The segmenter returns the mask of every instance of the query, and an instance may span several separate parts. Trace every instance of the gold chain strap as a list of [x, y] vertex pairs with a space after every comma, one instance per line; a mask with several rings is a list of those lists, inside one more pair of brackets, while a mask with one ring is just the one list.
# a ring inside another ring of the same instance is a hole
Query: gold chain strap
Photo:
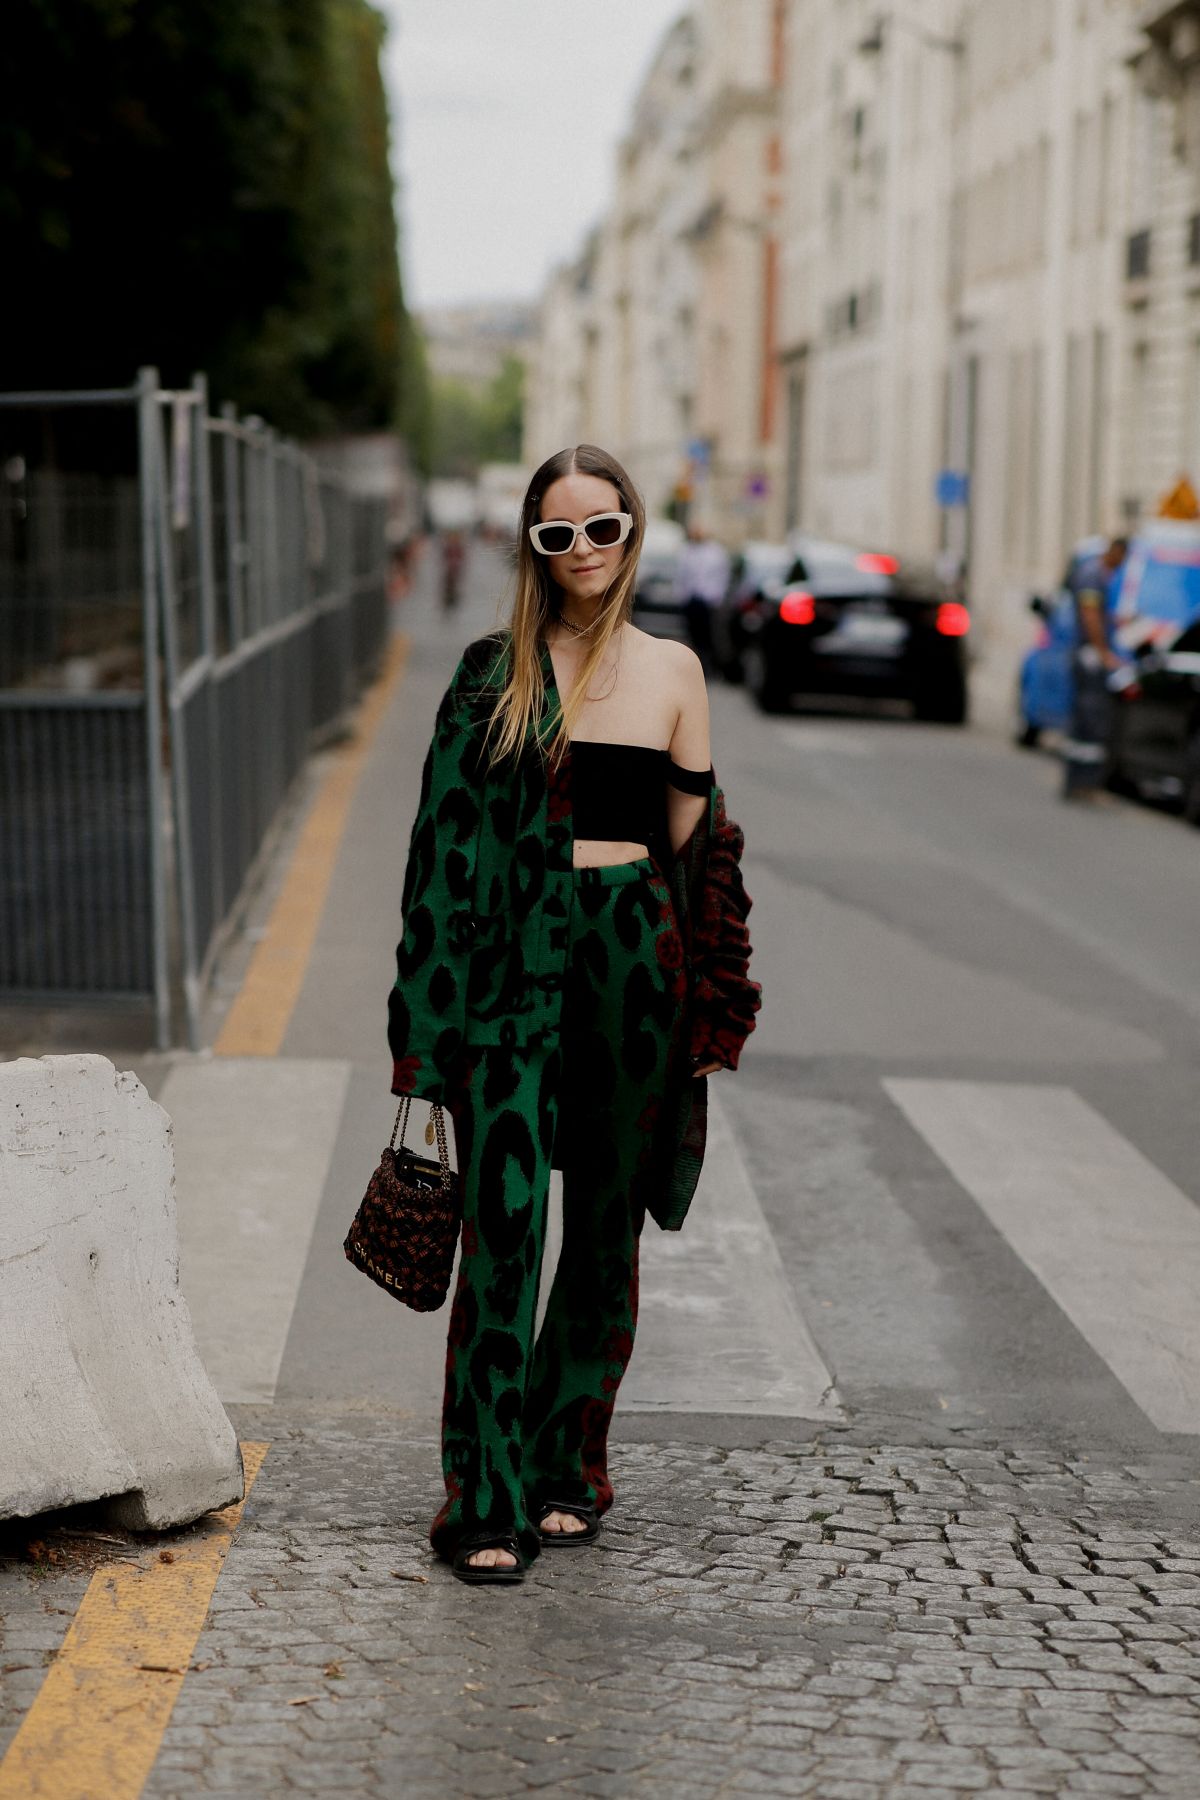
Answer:
[[[432, 1124], [436, 1133], [444, 1189], [450, 1187], [452, 1177], [444, 1119], [444, 1109], [439, 1103], [431, 1103], [430, 1110]], [[400, 1148], [404, 1148], [404, 1141], [411, 1109], [412, 1095], [404, 1095], [400, 1101], [389, 1147], [396, 1150], [396, 1131], [400, 1132]]]

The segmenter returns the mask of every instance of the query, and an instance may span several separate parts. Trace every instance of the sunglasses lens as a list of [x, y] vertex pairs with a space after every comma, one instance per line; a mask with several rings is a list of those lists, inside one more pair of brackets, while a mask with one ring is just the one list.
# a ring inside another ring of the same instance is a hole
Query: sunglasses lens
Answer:
[[586, 528], [586, 534], [591, 543], [597, 547], [609, 547], [620, 541], [621, 520], [614, 514], [591, 521]]
[[569, 526], [555, 523], [541, 526], [538, 532], [537, 544], [544, 554], [560, 554], [568, 550], [572, 543], [574, 534]]

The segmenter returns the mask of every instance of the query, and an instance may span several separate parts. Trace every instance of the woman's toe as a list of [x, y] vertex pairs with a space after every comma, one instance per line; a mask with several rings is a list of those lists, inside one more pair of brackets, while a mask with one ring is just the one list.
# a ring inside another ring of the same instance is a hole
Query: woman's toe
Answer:
[[577, 1533], [585, 1529], [584, 1521], [580, 1520], [576, 1515], [555, 1511], [546, 1514], [541, 1523], [542, 1529], [557, 1532]]

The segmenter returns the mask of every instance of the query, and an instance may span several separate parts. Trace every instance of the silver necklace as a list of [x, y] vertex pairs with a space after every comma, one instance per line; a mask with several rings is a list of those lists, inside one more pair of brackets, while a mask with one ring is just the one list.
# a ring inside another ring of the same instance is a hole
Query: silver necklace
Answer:
[[558, 615], [558, 621], [562, 624], [571, 632], [577, 636], [585, 635], [593, 629], [597, 621], [595, 618], [589, 625], [582, 627], [576, 625], [566, 618], [561, 611]]

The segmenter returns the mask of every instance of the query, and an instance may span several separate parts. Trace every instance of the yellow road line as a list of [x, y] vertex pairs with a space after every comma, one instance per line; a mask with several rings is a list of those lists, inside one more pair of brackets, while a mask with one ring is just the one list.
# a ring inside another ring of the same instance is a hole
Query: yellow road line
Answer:
[[352, 741], [339, 752], [317, 795], [293, 853], [287, 876], [240, 988], [214, 1044], [214, 1054], [226, 1056], [277, 1056], [298, 998], [312, 950], [353, 796], [372, 742], [404, 666], [409, 647], [408, 637], [398, 632], [389, 642], [383, 672], [361, 703]]
[[[165, 1564], [157, 1547], [148, 1548], [143, 1562], [110, 1564], [95, 1571], [57, 1656], [0, 1765], [0, 1800], [136, 1800], [149, 1776], [203, 1624], [225, 1558], [244, 1508], [245, 1499], [202, 1518], [191, 1536], [167, 1540], [164, 1547], [173, 1560]], [[270, 1445], [265, 1443], [243, 1443], [247, 1496]]]

